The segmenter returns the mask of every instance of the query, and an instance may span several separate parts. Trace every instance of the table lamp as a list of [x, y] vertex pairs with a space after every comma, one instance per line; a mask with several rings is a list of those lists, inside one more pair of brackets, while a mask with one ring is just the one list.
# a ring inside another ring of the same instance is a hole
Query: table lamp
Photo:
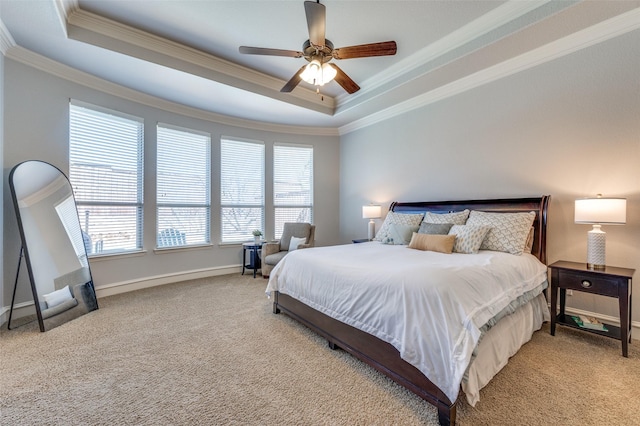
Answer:
[[593, 228], [588, 233], [587, 258], [587, 267], [590, 269], [605, 269], [605, 259], [606, 233], [601, 229], [601, 225], [621, 225], [626, 223], [626, 199], [618, 198], [603, 198], [600, 193], [596, 198], [588, 198], [575, 200], [575, 211], [574, 222], [580, 224], [592, 224]]
[[377, 219], [381, 217], [381, 205], [368, 205], [362, 207], [362, 217], [366, 219], [370, 219], [368, 226], [368, 238], [371, 242], [375, 236], [375, 224], [374, 219]]

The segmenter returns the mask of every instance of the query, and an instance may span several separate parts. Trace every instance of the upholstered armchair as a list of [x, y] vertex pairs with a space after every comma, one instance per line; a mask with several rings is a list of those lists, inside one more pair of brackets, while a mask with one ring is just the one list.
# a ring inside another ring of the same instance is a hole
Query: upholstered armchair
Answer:
[[284, 223], [282, 236], [280, 240], [276, 242], [271, 242], [263, 244], [262, 249], [262, 273], [264, 278], [268, 278], [272, 269], [289, 251], [292, 237], [297, 238], [304, 238], [304, 242], [298, 244], [297, 249], [313, 247], [315, 242], [315, 225], [307, 223], [292, 223], [288, 222]]

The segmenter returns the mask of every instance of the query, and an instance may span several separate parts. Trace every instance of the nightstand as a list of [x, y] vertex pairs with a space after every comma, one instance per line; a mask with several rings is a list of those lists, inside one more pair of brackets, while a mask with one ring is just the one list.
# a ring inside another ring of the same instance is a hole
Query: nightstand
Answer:
[[[551, 270], [551, 320], [550, 333], [554, 336], [556, 323], [620, 340], [622, 341], [622, 355], [628, 358], [628, 345], [631, 340], [631, 319], [632, 277], [635, 271], [631, 269], [607, 266], [604, 270], [596, 270], [588, 269], [585, 263], [558, 261], [549, 266]], [[607, 331], [590, 329], [582, 327], [575, 322], [570, 315], [565, 314], [566, 294], [567, 289], [617, 298], [619, 302], [620, 328], [609, 324], [605, 324]], [[560, 311], [557, 313], [557, 306], [558, 288], [560, 292]]]
[[[253, 269], [253, 278], [256, 278], [257, 270], [261, 268], [260, 252], [262, 247], [262, 243], [248, 242], [242, 244], [243, 250], [242, 256], [243, 260], [243, 264], [242, 275], [244, 275], [246, 269]], [[246, 255], [247, 249], [249, 252], [249, 262], [247, 265]]]
[[368, 242], [371, 240], [364, 238], [366, 239], [354, 239], [353, 238], [352, 243], [356, 244], [354, 243], [361, 243]]

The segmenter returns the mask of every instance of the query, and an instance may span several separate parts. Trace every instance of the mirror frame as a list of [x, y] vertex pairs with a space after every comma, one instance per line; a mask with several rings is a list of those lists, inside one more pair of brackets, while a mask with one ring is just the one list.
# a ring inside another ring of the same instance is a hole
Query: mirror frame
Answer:
[[[66, 180], [74, 203], [74, 206], [77, 206], [73, 189], [67, 175], [57, 167], [44, 161], [38, 160], [28, 160], [15, 165], [11, 170], [9, 176], [9, 185], [13, 202], [21, 240], [21, 255], [25, 259], [35, 307], [37, 319], [40, 331], [44, 332], [57, 326], [63, 324], [63, 321], [48, 328], [45, 325], [45, 321], [40, 304], [42, 295], [39, 295], [36, 281], [34, 275], [32, 260], [30, 254], [15, 186], [14, 179], [14, 175], [18, 168], [28, 163], [41, 163], [54, 169]], [[83, 240], [82, 246], [86, 255], [89, 281], [85, 283], [90, 287], [92, 295], [94, 299], [94, 305], [87, 307], [86, 312], [83, 312], [72, 318], [69, 318], [66, 322], [92, 311], [98, 309], [98, 303], [87, 253], [86, 247]], [[17, 286], [21, 266], [19, 261], [14, 290], [14, 299]], [[80, 228], [81, 229], [76, 207], [76, 219]], [[11, 310], [13, 310], [13, 299], [12, 301]], [[51, 316], [51, 318], [55, 317], [56, 315]], [[11, 324], [8, 324], [9, 329]]]

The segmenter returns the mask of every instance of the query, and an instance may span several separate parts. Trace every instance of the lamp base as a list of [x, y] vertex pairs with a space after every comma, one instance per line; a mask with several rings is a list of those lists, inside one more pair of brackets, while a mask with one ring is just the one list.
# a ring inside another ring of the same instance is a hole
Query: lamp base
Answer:
[[369, 241], [373, 240], [375, 236], [375, 223], [373, 219], [371, 219], [368, 223], [368, 237]]
[[606, 269], [606, 265], [603, 264], [603, 265], [587, 263], [587, 268], [591, 270], [604, 270]]
[[602, 231], [600, 225], [593, 225], [593, 229], [588, 232], [587, 261], [587, 266], [589, 269], [600, 270], [605, 269], [605, 259], [606, 237], [606, 233]]

